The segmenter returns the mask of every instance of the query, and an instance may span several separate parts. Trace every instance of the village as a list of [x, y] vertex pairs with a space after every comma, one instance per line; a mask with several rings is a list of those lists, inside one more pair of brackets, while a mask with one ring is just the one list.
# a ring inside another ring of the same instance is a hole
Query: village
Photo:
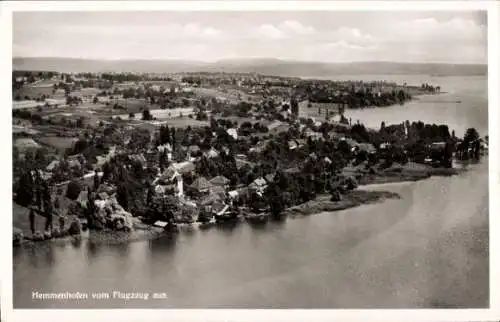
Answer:
[[423, 179], [433, 175], [456, 175], [455, 160], [477, 160], [487, 151], [488, 137], [481, 138], [475, 129], [470, 129], [460, 138], [448, 126], [407, 121], [400, 124], [381, 124], [379, 129], [371, 129], [344, 116], [345, 109], [379, 107], [401, 104], [417, 95], [440, 93], [440, 87], [427, 84], [411, 86], [379, 82], [336, 82], [244, 74], [198, 73], [164, 75], [107, 73], [97, 74], [73, 74], [13, 72], [13, 157], [14, 243], [19, 244], [24, 240], [38, 241], [80, 234], [84, 231], [132, 232], [151, 229], [172, 232], [180, 225], [198, 225], [202, 228], [244, 221], [254, 225], [263, 225], [269, 220], [279, 220], [288, 215], [343, 209], [396, 196], [386, 193], [357, 190], [358, 185]]

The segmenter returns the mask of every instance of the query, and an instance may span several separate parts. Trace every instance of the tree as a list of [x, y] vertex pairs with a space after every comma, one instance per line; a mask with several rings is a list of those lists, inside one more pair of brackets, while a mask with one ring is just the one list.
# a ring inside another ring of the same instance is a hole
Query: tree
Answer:
[[294, 116], [298, 116], [299, 114], [299, 109], [297, 100], [296, 100], [294, 96], [291, 100], [291, 111]]
[[170, 143], [171, 141], [171, 134], [168, 125], [166, 126], [161, 126], [160, 129], [160, 144], [162, 145], [166, 143]]
[[117, 191], [117, 200], [120, 205], [126, 210], [130, 209], [129, 208], [129, 199], [127, 187], [123, 181], [122, 181], [118, 184]]
[[76, 121], [76, 125], [78, 128], [82, 128], [84, 125], [84, 119], [85, 119], [83, 116], [81, 117]]
[[20, 179], [16, 193], [16, 197], [15, 201], [20, 205], [26, 207], [32, 203], [34, 195], [33, 193], [34, 185], [33, 178], [29, 170], [24, 170], [21, 175]]
[[99, 187], [100, 183], [99, 175], [97, 171], [95, 171], [93, 179], [94, 191], [97, 191]]
[[76, 200], [78, 197], [82, 189], [82, 188], [79, 182], [74, 180], [70, 182], [67, 187], [66, 194], [67, 197], [72, 200]]
[[142, 113], [142, 120], [151, 120], [152, 118], [152, 116], [149, 110], [150, 109], [144, 109]]
[[330, 200], [334, 202], [342, 201], [341, 200], [341, 195], [339, 191], [340, 190], [336, 188], [331, 190], [331, 198]]
[[285, 208], [284, 195], [281, 190], [277, 184], [272, 184], [268, 187], [266, 195], [271, 215], [275, 218], [280, 218], [281, 214]]
[[468, 128], [464, 136], [464, 142], [469, 143], [471, 143], [479, 139], [479, 134], [475, 128]]

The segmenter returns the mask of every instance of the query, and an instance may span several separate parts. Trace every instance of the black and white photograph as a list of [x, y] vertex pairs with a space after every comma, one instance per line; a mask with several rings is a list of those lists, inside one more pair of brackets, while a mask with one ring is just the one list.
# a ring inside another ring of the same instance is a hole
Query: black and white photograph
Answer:
[[[488, 95], [499, 87], [488, 82], [493, 71], [488, 59], [491, 16], [492, 1], [459, 10], [452, 2], [435, 9], [378, 9], [361, 7], [338, 10], [332, 0], [329, 10], [311, 10], [315, 6], [266, 8], [266, 4], [235, 1], [218, 7], [185, 0], [176, 7], [144, 10], [135, 2], [134, 11], [106, 1], [89, 9], [74, 2], [57, 9], [57, 4], [16, 10], [14, 1], [9, 3], [11, 18], [11, 79], [4, 86], [10, 94], [11, 116], [5, 112], [5, 146], [11, 146], [12, 173], [5, 165], [6, 203], [13, 219], [3, 224], [12, 237], [11, 275], [1, 277], [12, 281], [10, 300], [13, 311], [71, 309], [275, 309], [339, 310], [383, 309], [486, 310], [493, 308], [492, 273], [491, 179], [489, 130], [498, 125]], [[117, 321], [128, 314], [116, 310]], [[167, 321], [169, 312], [155, 311]]]

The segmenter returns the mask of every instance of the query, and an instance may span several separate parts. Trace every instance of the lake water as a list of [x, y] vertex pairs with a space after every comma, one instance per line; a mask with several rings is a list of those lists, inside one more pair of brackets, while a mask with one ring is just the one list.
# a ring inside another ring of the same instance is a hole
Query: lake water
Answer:
[[[403, 198], [332, 213], [327, 213], [269, 223], [266, 227], [258, 228], [243, 224], [231, 227], [186, 231], [175, 236], [120, 245], [96, 245], [84, 240], [79, 243], [62, 245], [56, 244], [14, 249], [14, 308], [102, 308], [120, 307], [137, 308], [416, 308], [451, 307], [486, 308], [489, 302], [488, 207], [488, 159], [470, 166], [470, 171], [455, 177], [437, 177], [418, 182], [393, 184], [370, 188], [397, 191]], [[394, 108], [364, 110], [372, 116], [364, 118], [380, 125], [381, 118], [390, 123], [388, 110], [393, 110], [397, 115], [393, 120], [419, 119], [453, 124], [458, 128], [476, 127], [482, 135], [487, 128], [486, 84], [475, 78], [458, 80], [442, 78], [440, 82], [429, 79], [463, 101], [457, 106], [436, 104], [433, 117], [421, 109], [432, 110], [430, 103], [417, 102]], [[47, 292], [163, 292], [167, 294], [168, 299], [130, 300], [32, 300], [32, 291]], [[476, 105], [465, 104], [469, 100]], [[356, 111], [359, 118], [365, 116]]]
[[411, 122], [420, 120], [426, 123], [449, 124], [450, 131], [455, 130], [457, 136], [461, 137], [469, 127], [474, 127], [483, 135], [487, 134], [488, 124], [487, 93], [488, 89], [486, 76], [460, 77], [434, 77], [422, 75], [371, 75], [366, 76], [340, 76], [335, 78], [340, 80], [353, 79], [366, 81], [373, 80], [385, 80], [401, 84], [405, 82], [409, 85], [419, 86], [423, 83], [427, 83], [441, 87], [442, 94], [436, 95], [426, 95], [415, 97], [415, 99], [401, 106], [394, 106], [386, 108], [377, 108], [346, 110], [346, 117], [351, 118], [353, 122], [359, 121], [369, 127], [380, 128], [381, 122], [385, 121], [386, 125], [400, 123], [407, 120]]

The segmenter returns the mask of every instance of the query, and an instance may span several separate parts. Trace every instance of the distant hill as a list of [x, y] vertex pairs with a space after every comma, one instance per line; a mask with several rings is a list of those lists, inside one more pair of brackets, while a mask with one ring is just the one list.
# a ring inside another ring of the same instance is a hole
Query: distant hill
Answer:
[[334, 63], [312, 62], [292, 61], [268, 58], [248, 59], [232, 59], [222, 60], [212, 63], [177, 60], [97, 60], [70, 58], [53, 58], [49, 57], [31, 58], [20, 58], [13, 58], [13, 70], [25, 70], [44, 71], [49, 70], [61, 72], [142, 72], [146, 73], [163, 72], [177, 73], [182, 72], [203, 72], [254, 73], [269, 75], [290, 76], [306, 76], [325, 77], [335, 75], [357, 75], [364, 74], [403, 75], [420, 74], [442, 76], [474, 76], [487, 75], [487, 65], [446, 64], [432, 63], [368, 62]]

